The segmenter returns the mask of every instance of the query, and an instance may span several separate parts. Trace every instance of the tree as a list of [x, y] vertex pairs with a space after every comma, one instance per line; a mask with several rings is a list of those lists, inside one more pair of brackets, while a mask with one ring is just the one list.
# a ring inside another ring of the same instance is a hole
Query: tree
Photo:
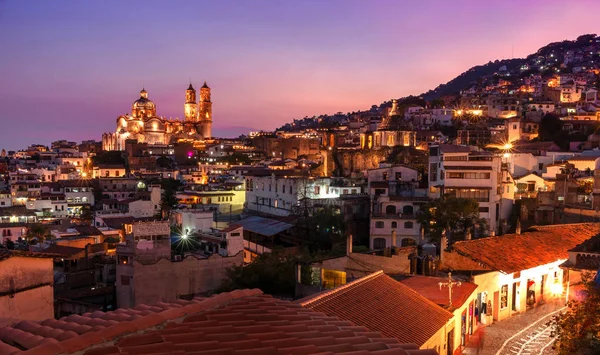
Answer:
[[91, 225], [94, 217], [92, 212], [90, 206], [85, 206], [81, 209], [81, 213], [78, 217], [79, 221], [85, 225]]
[[338, 210], [330, 207], [325, 207], [314, 211], [312, 215], [306, 217], [305, 225], [307, 229], [307, 242], [309, 242], [313, 250], [331, 250], [334, 245], [343, 244], [346, 238], [345, 233], [346, 229], [346, 225], [343, 217]]
[[572, 300], [567, 303], [568, 309], [553, 318], [550, 324], [553, 328], [556, 339], [555, 348], [560, 355], [577, 355], [600, 354], [600, 286], [592, 280], [589, 274], [584, 274], [582, 277], [582, 282], [585, 287], [583, 300]]
[[[233, 266], [226, 271], [226, 277], [223, 282], [219, 291], [223, 292], [237, 289], [260, 288], [264, 293], [281, 296], [293, 297], [295, 292], [296, 276], [297, 264], [308, 264], [312, 259], [306, 254], [302, 253], [293, 255], [289, 255], [282, 250], [276, 249], [270, 253], [266, 253], [259, 256], [251, 263], [245, 266]], [[309, 268], [302, 268], [302, 280], [309, 282], [312, 276]]]
[[561, 135], [565, 135], [562, 131], [562, 123], [559, 117], [551, 113], [548, 113], [543, 116], [540, 123], [539, 132], [539, 137], [541, 141], [555, 141], [560, 138]]
[[47, 230], [43, 225], [39, 224], [34, 224], [29, 227], [25, 236], [25, 238], [29, 244], [36, 244], [37, 242], [41, 242], [48, 234]]
[[173, 179], [164, 179], [161, 181], [162, 195], [160, 205], [160, 219], [169, 219], [172, 210], [176, 208], [178, 204], [178, 201], [176, 195], [177, 188], [181, 185], [181, 182]]
[[444, 230], [445, 230], [450, 241], [463, 240], [466, 233], [476, 228], [480, 230], [484, 230], [487, 224], [486, 220], [479, 217], [479, 204], [475, 199], [459, 198], [448, 196], [444, 198], [433, 200], [423, 206], [417, 214], [417, 220], [424, 229], [425, 234], [431, 241], [439, 241]]

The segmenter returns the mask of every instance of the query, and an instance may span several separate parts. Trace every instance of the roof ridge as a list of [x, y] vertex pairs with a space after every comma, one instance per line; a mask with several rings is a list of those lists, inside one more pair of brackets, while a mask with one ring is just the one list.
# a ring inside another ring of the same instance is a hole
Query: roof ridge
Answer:
[[[190, 315], [199, 313], [225, 305], [231, 301], [246, 297], [258, 296], [263, 294], [261, 289], [250, 289], [236, 290], [213, 295], [196, 303], [190, 303], [184, 306], [178, 307], [173, 306], [166, 308], [159, 312], [148, 314], [130, 321], [120, 321], [117, 323], [100, 330], [85, 332], [58, 344], [53, 342], [30, 348], [27, 352], [32, 351], [36, 354], [54, 354], [73, 353], [81, 351], [95, 345], [100, 345], [112, 341], [125, 335], [130, 335], [140, 331], [150, 329], [164, 323]], [[158, 302], [155, 304], [166, 303], [166, 302]], [[131, 307], [122, 309], [135, 309]], [[168, 302], [170, 304], [175, 302]]]
[[331, 295], [336, 294], [347, 289], [369, 281], [383, 274], [383, 270], [380, 270], [368, 275], [353, 281], [324, 292], [298, 300], [297, 302], [304, 307], [314, 303], [324, 298]]

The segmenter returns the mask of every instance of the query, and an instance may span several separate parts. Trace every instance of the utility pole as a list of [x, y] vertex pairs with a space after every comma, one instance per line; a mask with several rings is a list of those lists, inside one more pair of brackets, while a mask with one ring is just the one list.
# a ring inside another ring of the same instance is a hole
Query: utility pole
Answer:
[[452, 279], [451, 272], [448, 272], [448, 282], [440, 282], [438, 283], [440, 290], [444, 287], [448, 287], [449, 293], [449, 300], [448, 307], [451, 308], [452, 306], [452, 290], [454, 287], [461, 286], [461, 282], [459, 281], [453, 281]]

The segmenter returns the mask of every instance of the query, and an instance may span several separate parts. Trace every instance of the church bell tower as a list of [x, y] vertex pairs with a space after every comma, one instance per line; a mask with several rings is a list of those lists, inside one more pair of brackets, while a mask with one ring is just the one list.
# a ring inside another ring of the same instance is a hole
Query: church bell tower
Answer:
[[196, 100], [196, 91], [193, 87], [191, 83], [186, 91], [186, 99], [184, 107], [185, 121], [191, 122], [195, 122], [198, 118], [198, 112], [197, 110], [198, 106]]
[[201, 124], [201, 133], [204, 139], [212, 137], [212, 109], [211, 94], [210, 89], [205, 81], [203, 85], [200, 90], [200, 96], [198, 114], [198, 120]]

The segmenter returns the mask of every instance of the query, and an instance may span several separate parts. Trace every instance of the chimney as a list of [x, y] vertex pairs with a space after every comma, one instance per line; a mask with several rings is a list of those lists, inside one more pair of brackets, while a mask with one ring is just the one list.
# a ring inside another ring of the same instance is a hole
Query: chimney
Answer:
[[391, 238], [391, 247], [396, 247], [397, 238], [397, 234], [395, 228], [393, 231], [392, 229]]
[[352, 234], [349, 234], [347, 238], [346, 249], [346, 255], [349, 256], [352, 254], [352, 250], [353, 238]]
[[469, 228], [467, 228], [465, 235], [465, 240], [471, 240], [472, 238], [471, 229]]
[[519, 218], [517, 221], [515, 233], [520, 235], [521, 233], [521, 223]]
[[490, 237], [495, 237], [496, 234], [494, 230], [491, 230], [490, 233]]

